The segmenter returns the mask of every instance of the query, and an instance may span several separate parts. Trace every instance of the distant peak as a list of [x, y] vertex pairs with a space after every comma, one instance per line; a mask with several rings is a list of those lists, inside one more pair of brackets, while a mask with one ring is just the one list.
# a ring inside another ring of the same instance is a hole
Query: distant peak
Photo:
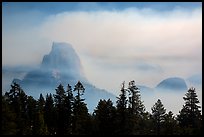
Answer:
[[41, 68], [46, 70], [50, 70], [52, 74], [55, 78], [64, 77], [69, 76], [69, 78], [72, 77], [76, 79], [81, 79], [85, 78], [83, 71], [83, 70], [79, 56], [77, 54], [71, 44], [64, 42], [53, 42], [51, 51], [50, 52], [50, 53], [44, 56], [41, 64]]
[[54, 50], [64, 48], [72, 48], [72, 45], [70, 43], [62, 42], [53, 42], [52, 46], [52, 50]]
[[165, 89], [180, 90], [187, 90], [187, 86], [185, 80], [181, 78], [177, 77], [172, 77], [165, 79], [159, 83], [156, 87], [156, 88]]
[[70, 45], [72, 44], [65, 42], [55, 42], [54, 40], [53, 45], [53, 46], [60, 45], [67, 45], [65, 46]]

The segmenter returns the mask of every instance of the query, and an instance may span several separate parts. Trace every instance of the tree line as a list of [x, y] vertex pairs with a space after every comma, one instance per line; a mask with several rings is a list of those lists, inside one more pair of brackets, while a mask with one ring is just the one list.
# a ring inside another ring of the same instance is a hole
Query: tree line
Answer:
[[[45, 99], [41, 93], [38, 100], [35, 99], [31, 96], [26, 95], [18, 83], [13, 83], [10, 90], [3, 95], [2, 96], [2, 129], [1, 134], [4, 135], [200, 135], [202, 126], [202, 115], [200, 110], [199, 101], [196, 94], [195, 88], [190, 88], [183, 98], [185, 102], [178, 115], [175, 116], [171, 111], [167, 112], [161, 100], [159, 98], [152, 107], [150, 112], [146, 111], [142, 100], [141, 100], [139, 88], [136, 86], [135, 81], [130, 81], [126, 89], [124, 81], [122, 84], [119, 95], [117, 99], [115, 107], [110, 99], [107, 100], [101, 99], [92, 114], [89, 113], [85, 101], [82, 97], [85, 91], [85, 88], [79, 80], [73, 89], [68, 83], [66, 89], [60, 84], [56, 89], [56, 94], [47, 94]], [[72, 93], [75, 92], [75, 95]]]

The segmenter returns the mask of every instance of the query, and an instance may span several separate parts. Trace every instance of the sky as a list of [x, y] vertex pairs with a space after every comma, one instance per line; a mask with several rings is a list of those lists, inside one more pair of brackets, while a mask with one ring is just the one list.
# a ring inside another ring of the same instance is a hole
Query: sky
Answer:
[[[112, 2], [72, 2], [62, 3], [42, 2], [38, 3], [34, 2], [16, 2], [12, 3], [2, 2], [2, 66], [28, 65], [35, 66], [40, 64], [44, 55], [49, 53], [53, 42], [66, 42], [71, 44], [78, 54], [81, 60], [87, 79], [97, 87], [108, 90], [118, 96], [120, 90], [120, 86], [123, 81], [127, 81], [135, 80], [138, 85], [144, 85], [153, 88], [162, 80], [169, 77], [179, 77], [186, 79], [194, 75], [202, 75], [202, 3], [196, 2], [153, 2], [131, 2], [127, 3], [119, 2], [116, 3]], [[201, 96], [201, 92], [202, 84], [199, 88]]]

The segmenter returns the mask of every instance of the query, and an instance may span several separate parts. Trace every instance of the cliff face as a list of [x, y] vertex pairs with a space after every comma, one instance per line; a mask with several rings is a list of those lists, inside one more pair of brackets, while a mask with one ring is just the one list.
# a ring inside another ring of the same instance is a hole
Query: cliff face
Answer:
[[106, 99], [110, 98], [114, 101], [116, 97], [112, 94], [104, 90], [99, 89], [94, 86], [90, 83], [89, 83], [84, 74], [80, 59], [79, 57], [71, 45], [67, 43], [58, 43], [54, 42], [52, 46], [51, 52], [47, 55], [44, 56], [41, 64], [40, 68], [29, 71], [22, 80], [16, 79], [12, 80], [20, 84], [21, 86], [29, 96], [30, 95], [38, 99], [41, 92], [44, 96], [48, 93], [56, 94], [55, 88], [60, 84], [63, 84], [65, 91], [69, 83], [74, 89], [74, 85], [79, 81], [81, 81], [85, 88], [85, 93], [83, 97], [81, 98], [85, 98], [85, 102], [86, 102], [89, 109], [91, 112], [96, 107], [99, 100], [102, 99]]
[[64, 77], [64, 76], [73, 78], [74, 79], [81, 79], [85, 80], [85, 76], [84, 75], [83, 70], [79, 56], [77, 54], [71, 45], [67, 43], [58, 43], [54, 42], [52, 46], [52, 48], [51, 52], [47, 55], [45, 55], [42, 61], [41, 65], [41, 69], [46, 71], [48, 70], [52, 72], [52, 76], [59, 79]]
[[52, 87], [56, 87], [56, 85], [61, 83], [63, 84], [67, 84], [68, 82], [81, 80], [82, 81], [87, 82], [87, 81], [84, 75], [81, 63], [79, 57], [71, 45], [67, 43], [53, 43], [51, 52], [47, 55], [44, 56], [41, 65], [41, 67], [32, 71], [28, 72], [24, 78], [22, 79], [21, 84], [26, 88], [35, 85], [35, 87], [42, 88], [51, 86]]

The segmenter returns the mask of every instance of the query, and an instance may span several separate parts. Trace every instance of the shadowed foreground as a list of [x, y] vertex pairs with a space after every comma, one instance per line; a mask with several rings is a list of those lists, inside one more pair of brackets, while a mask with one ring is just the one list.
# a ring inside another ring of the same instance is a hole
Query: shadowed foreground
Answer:
[[122, 83], [121, 90], [121, 94], [117, 97], [116, 106], [114, 106], [112, 100], [99, 100], [98, 104], [95, 109], [93, 114], [88, 113], [87, 106], [83, 98], [83, 94], [85, 94], [85, 88], [79, 80], [73, 89], [68, 83], [66, 90], [61, 83], [56, 89], [56, 94], [47, 94], [45, 99], [41, 93], [38, 100], [36, 100], [31, 96], [26, 95], [18, 83], [12, 83], [10, 91], [5, 93], [2, 97], [2, 135], [80, 135], [197, 135], [201, 134], [202, 121], [202, 117], [200, 109], [200, 106], [196, 105], [199, 103], [194, 87], [189, 89], [183, 98], [185, 102], [178, 115], [175, 116], [171, 111], [167, 112], [160, 99], [152, 106], [151, 113], [146, 111], [140, 96], [140, 89], [136, 86], [134, 81], [130, 81], [128, 87], [126, 88], [124, 83]]

